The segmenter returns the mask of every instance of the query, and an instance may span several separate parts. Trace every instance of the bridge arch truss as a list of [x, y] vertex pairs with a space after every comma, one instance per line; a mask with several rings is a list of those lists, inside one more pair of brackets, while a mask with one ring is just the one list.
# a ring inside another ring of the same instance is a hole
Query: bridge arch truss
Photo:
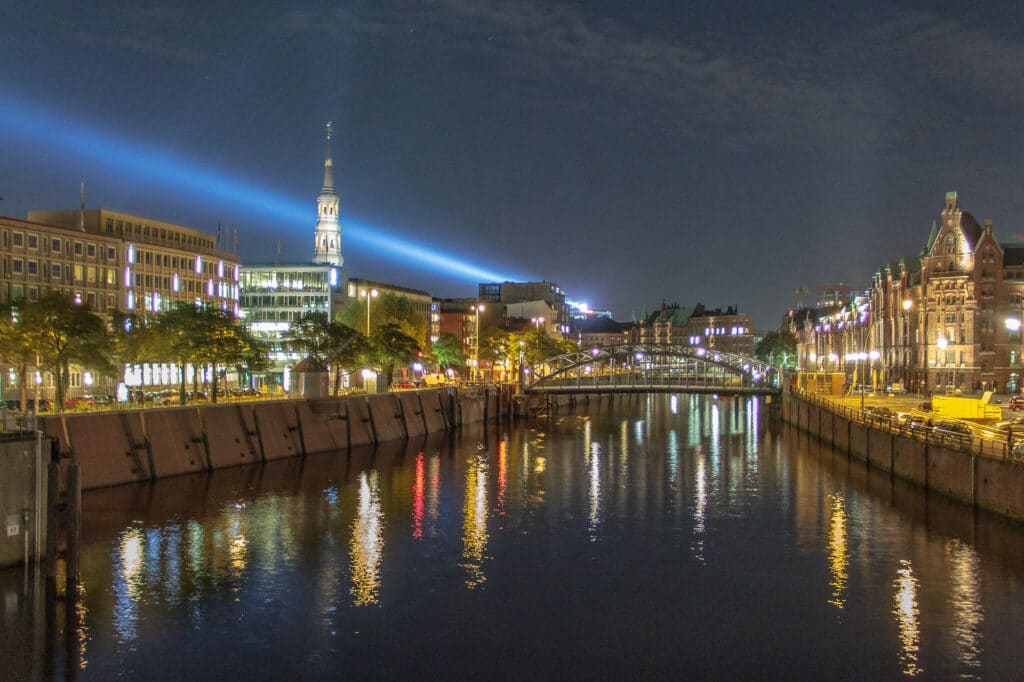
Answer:
[[726, 392], [761, 394], [778, 393], [777, 369], [761, 360], [738, 354], [693, 346], [669, 344], [620, 344], [572, 352], [550, 358], [524, 369], [524, 390], [535, 393], [634, 392], [670, 391], [711, 393]]

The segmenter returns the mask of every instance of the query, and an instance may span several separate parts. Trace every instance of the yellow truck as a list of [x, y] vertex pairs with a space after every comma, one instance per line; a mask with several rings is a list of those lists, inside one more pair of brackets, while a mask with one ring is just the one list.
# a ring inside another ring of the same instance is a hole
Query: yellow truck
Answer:
[[1002, 407], [990, 403], [992, 392], [985, 392], [981, 398], [975, 398], [951, 396], [932, 396], [931, 403], [932, 411], [945, 418], [977, 420], [997, 420], [1002, 418]]

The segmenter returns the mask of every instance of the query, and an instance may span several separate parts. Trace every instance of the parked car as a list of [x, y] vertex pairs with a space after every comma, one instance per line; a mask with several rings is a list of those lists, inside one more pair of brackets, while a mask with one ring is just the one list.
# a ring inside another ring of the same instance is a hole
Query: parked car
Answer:
[[1012, 411], [1016, 411], [1024, 409], [1024, 396], [1018, 395], [1012, 397], [1010, 401], [1009, 408]]
[[1016, 444], [1013, 448], [1012, 453], [1013, 459], [1024, 459], [1024, 442]]
[[933, 434], [952, 441], [959, 444], [969, 444], [973, 442], [973, 435], [969, 427], [959, 422], [940, 422], [933, 427]]
[[[52, 401], [47, 398], [39, 398], [39, 412], [46, 412], [52, 410]], [[11, 410], [18, 411], [22, 411], [20, 399], [6, 400], [6, 407]], [[35, 399], [29, 398], [27, 401], [27, 412], [35, 412]]]
[[869, 419], [881, 421], [891, 421], [893, 414], [892, 410], [886, 407], [876, 406], [867, 406], [864, 411], [865, 417]]
[[909, 417], [905, 424], [910, 431], [918, 433], [925, 433], [931, 429], [926, 418], [918, 415], [914, 415]]

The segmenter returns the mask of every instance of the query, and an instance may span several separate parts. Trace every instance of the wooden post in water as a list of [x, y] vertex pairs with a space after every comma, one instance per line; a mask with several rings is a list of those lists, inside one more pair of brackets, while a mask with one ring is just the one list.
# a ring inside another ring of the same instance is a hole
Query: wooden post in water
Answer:
[[66, 562], [67, 568], [66, 584], [67, 584], [66, 594], [70, 595], [76, 590], [79, 577], [79, 571], [81, 527], [81, 483], [79, 463], [73, 458], [68, 469], [67, 496], [68, 521]]
[[51, 457], [48, 465], [47, 484], [46, 517], [46, 562], [45, 575], [48, 580], [55, 580], [56, 574], [59, 522], [59, 445], [55, 438], [52, 442]]

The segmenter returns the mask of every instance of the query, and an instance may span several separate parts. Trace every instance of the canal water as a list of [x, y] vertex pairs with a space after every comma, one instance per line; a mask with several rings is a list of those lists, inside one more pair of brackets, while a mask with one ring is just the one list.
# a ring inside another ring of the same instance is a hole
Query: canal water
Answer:
[[390, 679], [1007, 679], [1024, 677], [1024, 529], [893, 480], [784, 426], [767, 424], [765, 404], [757, 399], [656, 395], [607, 400], [500, 431], [492, 424], [399, 444], [85, 493], [82, 588], [77, 607], [40, 606], [21, 570], [1, 573], [5, 679], [55, 677], [201, 680]]

